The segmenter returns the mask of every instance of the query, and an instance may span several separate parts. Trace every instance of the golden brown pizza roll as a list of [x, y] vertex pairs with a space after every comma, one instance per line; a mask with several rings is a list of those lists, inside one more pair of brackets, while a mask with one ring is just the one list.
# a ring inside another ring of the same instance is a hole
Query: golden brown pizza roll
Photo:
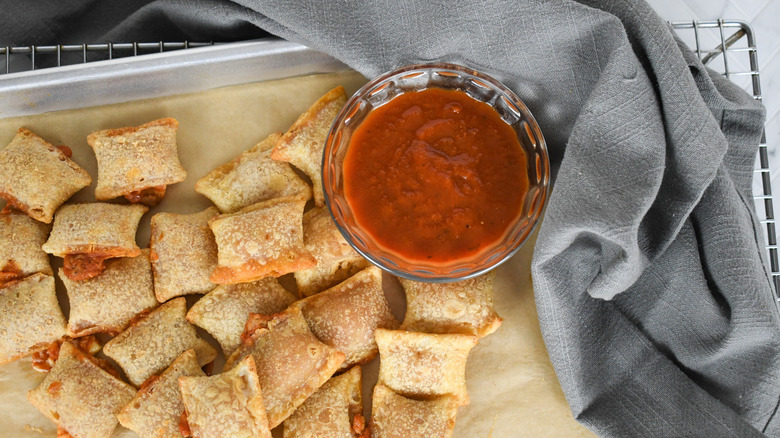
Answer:
[[466, 361], [470, 350], [478, 343], [475, 336], [456, 334], [432, 334], [393, 330], [376, 329], [376, 339], [380, 355], [380, 366], [378, 382], [402, 395], [413, 398], [430, 398], [446, 395], [454, 395], [459, 405], [466, 405], [469, 401], [465, 380]]
[[327, 93], [318, 100], [304, 113], [297, 120], [292, 126], [282, 137], [270, 156], [276, 160], [290, 162], [310, 177], [313, 183], [314, 198], [316, 205], [320, 206], [324, 205], [324, 198], [321, 174], [321, 167], [324, 144], [332, 124], [339, 112], [346, 102], [346, 96], [344, 88], [340, 86]]
[[346, 359], [341, 368], [347, 368], [352, 365], [367, 362], [376, 356], [377, 350], [374, 333], [377, 328], [395, 329], [400, 324], [393, 315], [386, 300], [382, 287], [382, 274], [379, 268], [372, 266], [356, 274], [337, 286], [297, 302], [293, 306], [300, 307], [303, 315], [315, 336], [324, 343], [346, 354]]
[[184, 350], [194, 349], [198, 356], [199, 364], [202, 366], [211, 362], [215, 359], [217, 352], [212, 346], [198, 336], [194, 327], [185, 320], [186, 306], [185, 298], [180, 297], [167, 302], [144, 317], [135, 321], [124, 331], [107, 343], [103, 349], [105, 354], [116, 361], [123, 369], [129, 381], [138, 387], [148, 378], [165, 370]]
[[51, 223], [55, 210], [74, 194], [91, 183], [91, 178], [87, 172], [69, 158], [69, 149], [55, 147], [27, 129], [20, 128], [11, 143], [0, 152], [0, 197], [5, 198], [9, 205], [22, 211], [38, 221]]
[[43, 349], [65, 336], [65, 320], [57, 300], [54, 280], [52, 276], [37, 273], [23, 279], [12, 281], [0, 287], [0, 346], [0, 364], [9, 362]]
[[214, 236], [208, 224], [209, 220], [220, 213], [216, 208], [210, 207], [203, 211], [193, 214], [158, 213], [152, 217], [150, 245], [152, 252], [152, 264], [154, 276], [154, 288], [158, 301], [162, 303], [174, 297], [190, 294], [207, 293], [216, 286], [208, 280], [217, 263], [217, 248]]
[[179, 377], [179, 384], [186, 412], [186, 420], [193, 438], [222, 438], [226, 437], [237, 438], [253, 438], [257, 437], [272, 438], [264, 406], [262, 393], [254, 361], [251, 356], [247, 356], [232, 369], [222, 374], [208, 377]]
[[59, 270], [59, 276], [66, 288], [70, 305], [70, 311], [67, 329], [69, 337], [77, 337], [95, 333], [117, 334], [126, 328], [138, 314], [155, 308], [158, 304], [154, 294], [149, 253], [149, 249], [144, 249], [141, 254], [135, 257], [126, 257], [107, 260], [105, 270], [99, 275], [90, 279], [79, 281], [74, 281], [65, 276], [62, 269]]
[[315, 207], [304, 214], [303, 224], [304, 242], [306, 248], [314, 257], [317, 261], [317, 265], [312, 268], [296, 271], [294, 275], [301, 296], [306, 297], [338, 284], [357, 272], [369, 266], [369, 262], [355, 251], [347, 242], [337, 228], [326, 207]]
[[296, 409], [294, 413], [284, 421], [284, 438], [358, 438], [363, 431], [366, 424], [362, 414], [362, 383], [360, 366], [355, 366], [346, 372], [329, 380], [300, 406]]
[[226, 356], [236, 350], [241, 343], [241, 336], [244, 331], [245, 324], [250, 313], [270, 316], [282, 311], [295, 301], [295, 297], [280, 285], [276, 278], [267, 278], [252, 282], [218, 286], [199, 300], [192, 306], [187, 314], [188, 321], [205, 329], [219, 342]]
[[104, 130], [92, 133], [87, 138], [88, 143], [93, 149], [98, 163], [98, 178], [95, 195], [98, 200], [109, 200], [123, 195], [133, 203], [141, 203], [151, 206], [155, 205], [163, 198], [167, 186], [184, 180], [187, 174], [179, 162], [176, 139], [178, 123], [174, 118], [165, 118], [152, 121], [139, 126]]
[[34, 273], [39, 272], [49, 275], [53, 274], [48, 255], [41, 249], [41, 245], [47, 240], [50, 229], [49, 225], [35, 220], [21, 212], [10, 208], [0, 212], [0, 285], [9, 281], [21, 279]]
[[58, 432], [65, 432], [73, 437], [110, 437], [117, 424], [116, 413], [134, 397], [136, 390], [101, 367], [94, 358], [86, 354], [66, 341], [60, 349], [59, 357], [52, 369], [38, 387], [28, 392], [28, 400], [48, 418], [58, 425]]
[[78, 281], [94, 277], [104, 270], [104, 260], [119, 257], [135, 257], [141, 253], [135, 239], [139, 221], [148, 208], [141, 205], [119, 205], [104, 203], [67, 204], [58, 209], [50, 236], [42, 248], [45, 252], [64, 258], [63, 272], [68, 278]]
[[269, 276], [277, 277], [301, 269], [305, 269], [315, 265], [316, 261], [306, 250], [303, 242], [302, 223], [302, 215], [306, 200], [299, 197], [285, 197], [262, 202], [243, 209], [235, 213], [218, 216], [212, 219], [209, 224], [215, 236], [218, 248], [218, 265], [209, 279], [214, 283], [227, 284], [252, 281]]
[[135, 432], [142, 438], [165, 438], [181, 436], [179, 426], [184, 407], [178, 381], [180, 377], [192, 376], [197, 377], [205, 376], [198, 362], [197, 355], [194, 350], [190, 349], [181, 354], [161, 375], [151, 377], [142, 385], [133, 399], [123, 407], [117, 415], [118, 420], [123, 426]]
[[495, 311], [493, 305], [493, 285], [496, 274], [492, 271], [478, 277], [451, 283], [425, 283], [399, 278], [400, 282], [406, 294], [407, 302], [407, 309], [401, 329], [431, 333], [456, 333], [467, 334], [483, 337], [497, 330], [502, 321]]
[[274, 133], [230, 162], [218, 167], [201, 179], [195, 185], [195, 191], [204, 195], [208, 198], [224, 213], [231, 213], [253, 204], [275, 198], [290, 196], [299, 196], [307, 199], [311, 198], [311, 187], [293, 171], [289, 164], [271, 159], [271, 151], [281, 138], [281, 133]]
[[266, 328], [261, 328], [254, 332], [244, 344], [229, 357], [224, 369], [228, 369], [245, 357], [251, 355], [255, 361], [270, 427], [274, 428], [290, 415], [301, 404], [334, 374], [344, 360], [345, 354], [320, 342], [311, 332], [299, 309], [293, 307], [269, 321]]
[[457, 410], [457, 399], [453, 396], [443, 396], [427, 400], [414, 400], [395, 393], [384, 385], [377, 384], [374, 389], [372, 404], [371, 433], [371, 438], [407, 438], [414, 437], [437, 438], [449, 438], [453, 436], [453, 432]]

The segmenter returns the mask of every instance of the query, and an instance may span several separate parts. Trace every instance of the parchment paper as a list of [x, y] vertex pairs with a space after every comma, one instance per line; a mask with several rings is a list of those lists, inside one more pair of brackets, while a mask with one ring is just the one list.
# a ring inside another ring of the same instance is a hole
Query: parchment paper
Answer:
[[[210, 201], [193, 191], [195, 182], [215, 167], [228, 161], [275, 131], [285, 131], [310, 104], [331, 88], [342, 84], [350, 95], [366, 81], [355, 71], [250, 84], [185, 95], [0, 120], [0, 148], [8, 145], [19, 127], [26, 127], [54, 144], [65, 144], [73, 149], [73, 159], [93, 176], [93, 185], [81, 191], [70, 201], [93, 202], [97, 168], [93, 152], [85, 141], [89, 133], [102, 129], [138, 125], [161, 117], [175, 117], [179, 122], [178, 141], [180, 161], [189, 174], [184, 182], [171, 186], [162, 202], [143, 217], [137, 237], [139, 246], [148, 247], [150, 217], [157, 212], [193, 213], [210, 206]], [[573, 419], [547, 354], [539, 328], [530, 275], [530, 262], [534, 242], [528, 242], [512, 259], [498, 268], [495, 289], [495, 307], [505, 321], [497, 332], [481, 340], [468, 357], [467, 382], [471, 404], [458, 409], [455, 437], [566, 437], [593, 436]], [[56, 427], [26, 400], [26, 392], [37, 386], [44, 375], [31, 370], [29, 357], [0, 367], [0, 434], [4, 437], [56, 437]], [[396, 280], [386, 274], [384, 281], [386, 293], [397, 318], [402, 319], [406, 301]], [[372, 390], [380, 361], [376, 359], [363, 367], [365, 416], [369, 419]], [[67, 312], [67, 301], [62, 283], [56, 278], [62, 307]], [[113, 436], [130, 438], [136, 435], [119, 426]], [[60, 261], [52, 257], [56, 267]], [[282, 436], [277, 429], [274, 436]]]

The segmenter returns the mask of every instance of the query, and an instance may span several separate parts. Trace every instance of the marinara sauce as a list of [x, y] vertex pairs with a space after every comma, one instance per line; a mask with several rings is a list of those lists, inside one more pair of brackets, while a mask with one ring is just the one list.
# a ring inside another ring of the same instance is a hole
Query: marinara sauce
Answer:
[[527, 159], [514, 131], [493, 108], [459, 91], [430, 88], [421, 91], [404, 93], [370, 112], [353, 134], [343, 163], [345, 196], [358, 224], [383, 248], [407, 260], [420, 260], [429, 263], [446, 263], [473, 256], [501, 240], [518, 217], [529, 185], [526, 164]]

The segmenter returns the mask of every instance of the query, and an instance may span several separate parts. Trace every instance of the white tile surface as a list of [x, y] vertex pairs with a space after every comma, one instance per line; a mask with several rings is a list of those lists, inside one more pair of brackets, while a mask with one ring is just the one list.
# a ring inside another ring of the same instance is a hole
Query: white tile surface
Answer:
[[[744, 21], [750, 24], [754, 32], [758, 56], [758, 62], [763, 102], [767, 110], [766, 131], [771, 173], [775, 215], [780, 215], [780, 154], [776, 153], [780, 145], [780, 0], [646, 0], [667, 21], [712, 20], [720, 18]], [[749, 70], [749, 60], [745, 53], [734, 53], [727, 58], [730, 72]], [[749, 76], [731, 78], [752, 94], [752, 84]], [[719, 56], [708, 65], [722, 72], [723, 59]], [[763, 190], [759, 180], [754, 185], [754, 194], [761, 195]], [[717, 40], [709, 47], [702, 42], [703, 49], [713, 48], [721, 42]], [[763, 206], [758, 207], [759, 214], [763, 219]], [[744, 47], [746, 40], [741, 42], [733, 47]]]

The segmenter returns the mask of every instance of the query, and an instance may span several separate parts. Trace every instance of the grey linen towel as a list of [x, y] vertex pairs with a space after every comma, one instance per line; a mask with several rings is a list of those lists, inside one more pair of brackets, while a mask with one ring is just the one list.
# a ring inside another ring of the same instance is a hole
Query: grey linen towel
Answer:
[[546, 345], [575, 418], [603, 437], [717, 437], [780, 436], [780, 319], [770, 296], [771, 286], [763, 258], [762, 236], [751, 199], [752, 168], [763, 122], [763, 108], [731, 83], [705, 68], [646, 3], [631, 0], [537, 1], [309, 1], [237, 2], [159, 0], [126, 2], [122, 15], [107, 10], [74, 14], [56, 2], [50, 2], [52, 18], [67, 16], [74, 20], [22, 20], [5, 35], [15, 43], [32, 44], [28, 38], [43, 21], [49, 26], [44, 36], [61, 40], [78, 33], [85, 16], [101, 17], [99, 28], [107, 40], [157, 39], [177, 32], [190, 39], [206, 36], [216, 39], [254, 35], [252, 25], [331, 54], [369, 77], [412, 62], [437, 61], [460, 63], [486, 71], [516, 91], [536, 115], [549, 146], [557, 177], [535, 248], [532, 268], [538, 312]]

